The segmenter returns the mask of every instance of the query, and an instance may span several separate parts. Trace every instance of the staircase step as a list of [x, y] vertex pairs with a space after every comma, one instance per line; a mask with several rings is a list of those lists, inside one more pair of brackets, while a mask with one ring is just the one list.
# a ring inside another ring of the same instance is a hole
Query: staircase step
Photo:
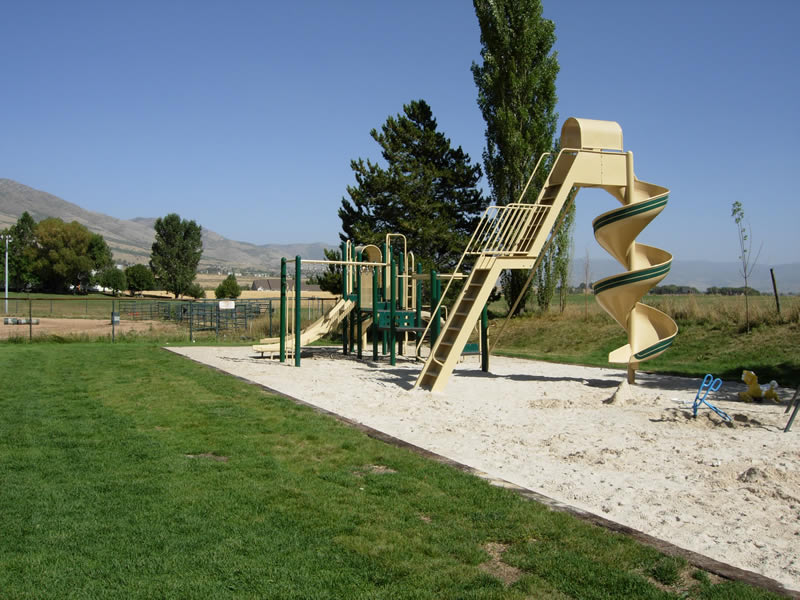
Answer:
[[545, 189], [540, 201], [540, 204], [552, 204], [559, 192], [562, 184], [558, 183], [559, 184], [554, 184], [548, 185]]

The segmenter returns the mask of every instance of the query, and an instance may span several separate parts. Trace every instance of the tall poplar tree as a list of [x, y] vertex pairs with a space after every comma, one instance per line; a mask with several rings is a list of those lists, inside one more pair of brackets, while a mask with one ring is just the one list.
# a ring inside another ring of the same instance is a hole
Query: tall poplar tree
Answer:
[[453, 148], [449, 139], [438, 128], [430, 107], [423, 99], [404, 105], [402, 114], [388, 117], [380, 131], [374, 129], [369, 133], [380, 146], [386, 167], [361, 159], [350, 161], [357, 185], [347, 187], [349, 198], [342, 198], [339, 214], [342, 222], [342, 240], [351, 239], [359, 243], [382, 243], [387, 232], [404, 234], [409, 250], [413, 251], [425, 268], [434, 267], [440, 270], [450, 270], [455, 266], [487, 203], [477, 186], [482, 173], [479, 165], [472, 165], [470, 157], [459, 147]]
[[[552, 150], [557, 120], [555, 83], [559, 68], [556, 55], [552, 50], [555, 39], [555, 27], [552, 21], [542, 18], [541, 0], [473, 0], [481, 31], [481, 64], [473, 63], [472, 72], [478, 91], [478, 103], [486, 123], [486, 147], [483, 154], [484, 164], [494, 203], [503, 205], [517, 201], [540, 155]], [[517, 271], [504, 273], [502, 284], [504, 295], [510, 307], [524, 286], [527, 274]], [[528, 193], [536, 194], [543, 183], [543, 174]], [[530, 290], [525, 290], [525, 296], [517, 311], [525, 306]]]

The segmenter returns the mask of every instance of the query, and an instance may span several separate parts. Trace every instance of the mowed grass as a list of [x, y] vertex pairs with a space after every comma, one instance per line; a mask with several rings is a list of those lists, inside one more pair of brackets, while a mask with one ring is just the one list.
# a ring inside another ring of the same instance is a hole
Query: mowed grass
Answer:
[[0, 344], [0, 364], [4, 376], [0, 404], [0, 598], [552, 598], [773, 598], [772, 594], [737, 583], [723, 582], [626, 538], [550, 510], [455, 469], [376, 440], [336, 420], [148, 344]]

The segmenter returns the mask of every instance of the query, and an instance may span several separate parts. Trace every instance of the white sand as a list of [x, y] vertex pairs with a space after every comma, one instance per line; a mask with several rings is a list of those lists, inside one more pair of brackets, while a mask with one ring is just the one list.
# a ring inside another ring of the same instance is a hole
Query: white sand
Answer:
[[[709, 395], [707, 399], [736, 420], [731, 428], [707, 408], [691, 419], [691, 405], [701, 381], [639, 373], [636, 385], [628, 388], [623, 371], [492, 357], [491, 374], [482, 374], [474, 357], [457, 368], [444, 394], [410, 390], [422, 365], [404, 360], [394, 367], [346, 358], [336, 351], [318, 351], [299, 368], [260, 358], [249, 348], [188, 347], [171, 350], [297, 398], [508, 481], [726, 563], [770, 577], [793, 589], [800, 589], [800, 419], [786, 435], [782, 431], [788, 419], [784, 405], [742, 403], [735, 396], [744, 384], [726, 381], [720, 391]], [[787, 401], [792, 391], [781, 389], [781, 397]]]

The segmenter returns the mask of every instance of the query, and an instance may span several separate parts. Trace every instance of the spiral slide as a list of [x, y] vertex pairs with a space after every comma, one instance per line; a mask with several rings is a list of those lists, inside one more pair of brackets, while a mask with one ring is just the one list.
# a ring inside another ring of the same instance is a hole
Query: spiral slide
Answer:
[[[609, 362], [628, 364], [628, 381], [633, 384], [638, 363], [656, 357], [671, 345], [677, 333], [677, 325], [664, 313], [640, 302], [641, 298], [667, 275], [673, 257], [666, 251], [636, 242], [637, 235], [664, 209], [669, 192], [666, 188], [638, 180], [634, 175], [633, 152], [623, 150], [622, 128], [617, 122], [575, 118], [565, 120], [561, 135], [562, 148], [552, 162], [546, 179], [534, 203], [526, 202], [524, 190], [518, 202], [500, 207], [488, 206], [458, 265], [468, 257], [474, 258], [474, 265], [462, 290], [451, 309], [442, 334], [436, 341], [415, 385], [433, 391], [443, 390], [472, 329], [503, 269], [534, 269], [562, 222], [558, 217], [574, 192], [584, 187], [605, 189], [624, 206], [600, 215], [593, 222], [596, 240], [620, 262], [626, 272], [597, 281], [593, 286], [598, 303], [628, 332], [628, 344], [609, 353]], [[536, 168], [543, 164], [541, 157]]]
[[666, 206], [669, 189], [635, 179], [632, 197], [611, 192], [622, 202], [629, 201], [623, 206], [602, 214], [592, 221], [597, 242], [626, 269], [624, 273], [604, 278], [594, 283], [593, 287], [597, 301], [628, 333], [629, 343], [609, 353], [609, 363], [626, 363], [635, 368], [637, 363], [656, 357], [671, 345], [678, 331], [676, 323], [666, 314], [639, 301], [645, 295], [667, 275], [671, 267], [672, 255], [664, 250], [636, 242], [636, 237]]

